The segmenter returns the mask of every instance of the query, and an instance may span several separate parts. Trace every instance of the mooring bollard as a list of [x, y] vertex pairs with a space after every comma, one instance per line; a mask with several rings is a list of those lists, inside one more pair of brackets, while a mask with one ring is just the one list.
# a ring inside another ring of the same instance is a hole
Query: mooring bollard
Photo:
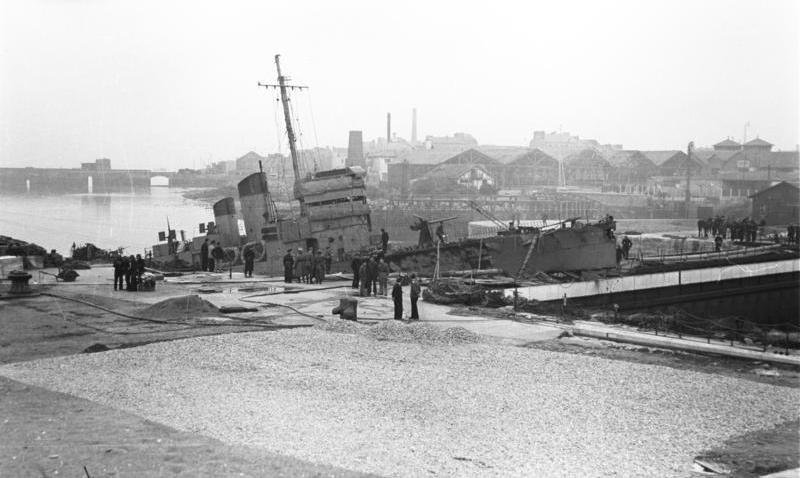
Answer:
[[8, 276], [12, 283], [10, 291], [11, 294], [29, 294], [31, 291], [29, 284], [29, 280], [31, 279], [31, 275], [23, 271], [16, 270], [9, 273]]

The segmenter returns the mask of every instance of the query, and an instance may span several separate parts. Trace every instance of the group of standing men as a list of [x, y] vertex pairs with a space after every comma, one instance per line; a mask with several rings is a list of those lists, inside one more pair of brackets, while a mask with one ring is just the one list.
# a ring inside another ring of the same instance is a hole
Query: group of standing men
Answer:
[[386, 296], [388, 291], [388, 282], [389, 268], [383, 257], [377, 258], [373, 255], [366, 260], [356, 255], [351, 262], [351, 267], [354, 278], [352, 287], [358, 289], [361, 296], [378, 295]]
[[[113, 262], [114, 278], [114, 290], [138, 291], [138, 285], [142, 283], [142, 276], [145, 271], [145, 262], [141, 255], [129, 256], [130, 257], [117, 256]], [[123, 286], [123, 279], [124, 281], [124, 289]]]
[[320, 284], [324, 281], [325, 274], [329, 273], [332, 263], [332, 253], [329, 246], [323, 256], [322, 251], [310, 249], [304, 252], [302, 248], [298, 248], [296, 255], [293, 255], [291, 249], [287, 250], [287, 254], [283, 257], [284, 275], [284, 281], [291, 284], [295, 279], [300, 283], [315, 284]]
[[759, 223], [752, 219], [747, 217], [738, 220], [732, 219], [726, 219], [725, 216], [718, 215], [712, 218], [702, 219], [698, 219], [697, 223], [698, 231], [698, 237], [708, 238], [710, 234], [714, 239], [716, 244], [716, 238], [718, 237], [724, 240], [730, 236], [731, 240], [735, 240], [749, 242], [756, 242], [760, 229], [767, 223], [763, 220]]
[[[413, 272], [410, 276], [410, 293], [411, 311], [410, 320], [414, 320], [418, 321], [419, 317], [417, 304], [420, 294], [421, 288], [416, 276]], [[399, 277], [395, 282], [392, 291], [392, 296], [394, 307], [394, 320], [402, 320], [403, 310], [403, 304], [402, 277]]]
[[215, 240], [210, 241], [206, 238], [201, 246], [200, 254], [201, 268], [203, 271], [214, 272], [217, 270], [217, 263], [224, 258], [224, 251], [221, 245]]

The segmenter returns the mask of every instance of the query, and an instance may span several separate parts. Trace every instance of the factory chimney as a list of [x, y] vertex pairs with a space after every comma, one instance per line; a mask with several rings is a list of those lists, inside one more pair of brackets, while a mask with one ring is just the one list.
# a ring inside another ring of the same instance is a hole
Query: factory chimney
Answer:
[[417, 112], [416, 108], [413, 108], [412, 113], [412, 122], [411, 141], [412, 145], [417, 143]]
[[345, 164], [347, 167], [354, 166], [366, 167], [363, 151], [363, 140], [362, 131], [349, 131], [348, 153]]
[[387, 144], [391, 142], [391, 112], [387, 113]]

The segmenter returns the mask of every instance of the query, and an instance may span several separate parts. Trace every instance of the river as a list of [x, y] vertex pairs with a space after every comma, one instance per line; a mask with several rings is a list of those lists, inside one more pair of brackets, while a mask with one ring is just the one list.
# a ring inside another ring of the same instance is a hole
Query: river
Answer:
[[158, 241], [158, 232], [167, 230], [167, 219], [171, 228], [178, 231], [185, 230], [187, 239], [199, 235], [198, 224], [215, 220], [209, 203], [183, 198], [182, 194], [186, 189], [153, 187], [149, 193], [83, 194], [50, 196], [24, 195], [0, 195], [0, 234], [40, 245], [48, 250], [54, 249], [67, 256], [73, 243], [77, 245], [92, 243], [103, 249], [115, 249], [122, 246], [128, 254], [142, 253]]

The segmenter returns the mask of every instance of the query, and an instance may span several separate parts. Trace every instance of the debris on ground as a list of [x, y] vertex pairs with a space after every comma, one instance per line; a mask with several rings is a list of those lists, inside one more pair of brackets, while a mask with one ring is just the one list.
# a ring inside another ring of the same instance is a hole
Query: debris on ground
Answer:
[[164, 300], [149, 306], [141, 310], [139, 314], [144, 317], [164, 319], [187, 318], [200, 316], [217, 315], [221, 312], [215, 305], [201, 298], [197, 295], [187, 295]]
[[75, 270], [67, 268], [60, 270], [56, 277], [61, 280], [65, 282], [74, 282], [79, 275]]

